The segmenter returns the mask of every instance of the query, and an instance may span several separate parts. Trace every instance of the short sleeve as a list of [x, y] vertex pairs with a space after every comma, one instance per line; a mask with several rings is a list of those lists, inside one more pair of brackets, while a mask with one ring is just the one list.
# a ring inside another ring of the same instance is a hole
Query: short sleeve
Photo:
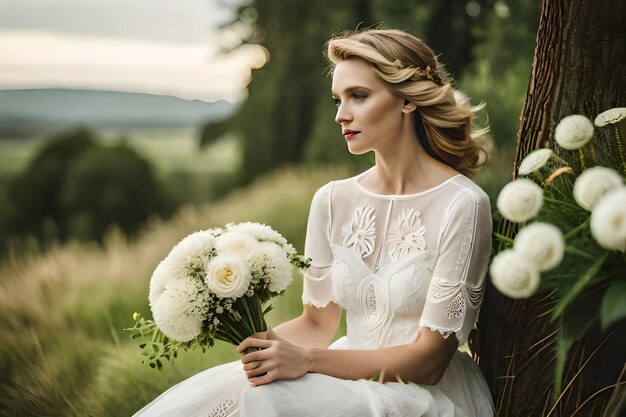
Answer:
[[491, 211], [488, 197], [479, 187], [465, 189], [457, 194], [446, 210], [439, 238], [439, 249], [436, 263], [428, 291], [425, 305], [419, 325], [438, 331], [447, 337], [452, 333], [456, 334], [459, 344], [465, 343], [476, 321], [484, 290], [484, 282], [491, 250], [491, 238], [492, 228]]
[[304, 276], [302, 300], [304, 304], [309, 304], [319, 307], [325, 307], [333, 298], [332, 294], [331, 269], [333, 258], [329, 241], [331, 220], [330, 201], [332, 190], [332, 181], [319, 189], [313, 197], [309, 214], [306, 234], [304, 256], [312, 259], [311, 266], [305, 271]]

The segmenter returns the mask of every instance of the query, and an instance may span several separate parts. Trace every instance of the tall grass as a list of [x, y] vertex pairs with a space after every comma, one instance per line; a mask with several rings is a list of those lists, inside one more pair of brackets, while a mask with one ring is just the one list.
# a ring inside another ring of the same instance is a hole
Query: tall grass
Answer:
[[[302, 251], [308, 210], [313, 192], [327, 180], [348, 176], [345, 169], [316, 170], [302, 168], [277, 171], [244, 189], [232, 193], [218, 203], [197, 207], [185, 206], [168, 223], [154, 219], [134, 242], [127, 241], [119, 231], [110, 233], [103, 246], [73, 243], [51, 249], [46, 255], [9, 260], [0, 267], [0, 416], [116, 416], [129, 415], [171, 385], [209, 366], [238, 358], [231, 345], [219, 344], [206, 354], [196, 353], [183, 354], [176, 363], [159, 372], [142, 365], [139, 350], [121, 329], [131, 326], [133, 312], [138, 311], [150, 318], [147, 291], [150, 275], [157, 264], [180, 239], [193, 231], [221, 225], [228, 222], [257, 221], [272, 225]], [[301, 311], [300, 293], [302, 284], [296, 279], [284, 297], [278, 300], [270, 318], [270, 326], [294, 316]]]
[[[243, 189], [235, 191], [219, 202], [198, 207], [185, 206], [169, 221], [152, 220], [135, 241], [129, 241], [118, 231], [112, 231], [102, 246], [75, 242], [52, 248], [44, 255], [23, 256], [0, 265], [0, 416], [125, 416], [131, 414], [173, 384], [215, 364], [238, 359], [233, 347], [219, 342], [208, 353], [192, 352], [182, 354], [174, 364], [166, 364], [164, 371], [156, 371], [142, 364], [139, 350], [122, 329], [130, 326], [132, 313], [137, 310], [147, 317], [151, 316], [147, 300], [148, 279], [158, 263], [181, 238], [194, 231], [222, 225], [228, 222], [257, 221], [272, 225], [302, 252], [309, 205], [314, 191], [325, 182], [350, 175], [347, 169], [337, 168], [316, 169], [292, 168], [272, 173]], [[283, 297], [276, 301], [269, 318], [271, 326], [301, 313], [301, 280], [295, 279]], [[484, 188], [496, 190], [508, 177], [501, 169], [511, 165], [499, 158], [477, 180]]]

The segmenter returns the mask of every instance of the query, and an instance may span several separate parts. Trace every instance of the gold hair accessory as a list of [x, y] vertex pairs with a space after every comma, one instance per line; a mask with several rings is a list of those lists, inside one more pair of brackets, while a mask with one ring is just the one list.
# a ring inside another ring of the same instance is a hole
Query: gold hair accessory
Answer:
[[414, 69], [414, 72], [410, 79], [416, 81], [424, 80], [428, 80], [433, 82], [438, 85], [443, 85], [443, 81], [437, 71], [433, 69], [428, 65], [424, 70], [419, 66]]

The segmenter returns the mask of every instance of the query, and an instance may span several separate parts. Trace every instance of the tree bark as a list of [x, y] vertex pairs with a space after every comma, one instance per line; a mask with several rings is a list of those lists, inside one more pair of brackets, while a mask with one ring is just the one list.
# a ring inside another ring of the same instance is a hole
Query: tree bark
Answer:
[[[519, 164], [525, 155], [538, 148], [549, 147], [573, 165], [576, 172], [581, 166], [576, 152], [565, 152], [555, 143], [553, 132], [560, 119], [571, 114], [582, 114], [593, 120], [598, 113], [611, 108], [626, 106], [626, 5], [623, 0], [543, 0], [535, 53], [526, 99], [521, 113], [512, 178], [516, 177]], [[514, 301], [500, 294], [489, 283], [481, 314], [479, 343], [476, 347], [482, 369], [491, 387], [498, 416], [546, 416], [554, 400], [552, 383], [554, 375], [554, 343], [559, 328], [548, 320], [551, 301], [545, 294], [525, 301]], [[618, 155], [618, 141], [612, 129], [601, 129], [596, 132], [595, 140], [612, 155]], [[551, 416], [567, 416], [591, 394], [582, 387], [569, 405], [557, 407]], [[580, 410], [577, 416], [600, 415], [609, 395], [600, 395], [597, 403]], [[597, 390], [602, 388], [592, 372], [609, 366], [599, 362], [579, 376], [580, 380], [593, 381]], [[500, 233], [510, 237], [515, 233], [514, 224], [502, 221], [497, 228]], [[570, 354], [569, 365], [581, 359], [583, 349], [575, 345]], [[617, 362], [624, 362], [624, 355], [617, 354]]]

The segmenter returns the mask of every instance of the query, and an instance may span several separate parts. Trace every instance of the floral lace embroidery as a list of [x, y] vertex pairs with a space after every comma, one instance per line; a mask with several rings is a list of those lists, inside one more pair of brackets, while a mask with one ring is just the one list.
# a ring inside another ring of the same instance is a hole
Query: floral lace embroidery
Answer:
[[370, 207], [359, 207], [356, 210], [350, 222], [344, 225], [342, 229], [342, 234], [344, 238], [343, 243], [344, 246], [353, 250], [362, 258], [366, 257], [372, 254], [374, 250], [375, 239], [376, 235], [375, 226], [375, 210]]
[[227, 417], [235, 408], [236, 404], [233, 399], [229, 399], [224, 401], [217, 406], [213, 408], [213, 409], [208, 415], [208, 417]]
[[466, 308], [464, 299], [463, 295], [460, 291], [450, 302], [445, 309], [444, 313], [451, 321], [451, 319], [464, 317]]
[[414, 209], [407, 210], [403, 209], [395, 223], [392, 224], [388, 238], [388, 249], [390, 256], [397, 260], [407, 255], [418, 251], [422, 251], [426, 249], [426, 243], [424, 237], [425, 231], [425, 227], [421, 222], [421, 213]]

